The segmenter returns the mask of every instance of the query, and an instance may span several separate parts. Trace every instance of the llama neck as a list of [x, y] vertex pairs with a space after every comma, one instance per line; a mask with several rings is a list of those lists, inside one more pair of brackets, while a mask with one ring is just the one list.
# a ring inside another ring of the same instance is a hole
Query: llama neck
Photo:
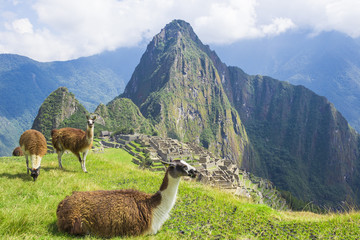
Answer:
[[154, 234], [158, 231], [163, 224], [168, 218], [169, 214], [175, 203], [176, 199], [177, 192], [180, 181], [180, 178], [172, 178], [168, 172], [167, 171], [163, 181], [163, 182], [158, 193], [160, 193], [161, 197], [161, 201], [159, 205], [154, 209], [153, 214], [152, 222], [150, 231]]
[[[179, 178], [175, 178], [171, 177], [169, 173], [166, 173], [166, 175], [164, 178], [163, 183], [160, 189], [160, 191], [162, 199], [160, 205], [160, 207], [163, 203], [165, 208], [165, 206], [169, 207], [168, 212], [169, 212], [175, 203], [177, 192], [180, 181], [180, 176]], [[167, 203], [171, 203], [169, 205], [165, 204]], [[165, 181], [167, 181], [167, 184], [165, 184]]]
[[87, 127], [86, 134], [86, 139], [88, 140], [92, 140], [94, 136], [94, 127], [91, 127], [91, 129], [88, 125]]
[[40, 166], [42, 157], [38, 155], [32, 154], [34, 155], [31, 155], [32, 170], [33, 169], [38, 169]]

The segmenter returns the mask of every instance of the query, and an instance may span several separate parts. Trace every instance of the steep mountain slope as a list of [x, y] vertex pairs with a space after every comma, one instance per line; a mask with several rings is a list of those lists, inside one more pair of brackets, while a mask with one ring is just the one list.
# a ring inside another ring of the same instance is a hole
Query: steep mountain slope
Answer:
[[79, 128], [85, 130], [86, 128], [86, 116], [88, 112], [78, 101], [73, 94], [69, 92], [67, 88], [63, 87], [60, 87], [49, 95], [45, 100], [41, 106], [35, 119], [32, 126], [32, 129], [35, 129], [43, 133], [46, 139], [50, 140], [51, 129], [65, 127], [70, 127]]
[[270, 179], [281, 189], [290, 191], [294, 195], [303, 200], [312, 201], [316, 204], [331, 206], [335, 203], [359, 201], [358, 191], [359, 185], [359, 135], [350, 127], [345, 119], [325, 97], [321, 97], [302, 86], [296, 86], [267, 77], [246, 75], [240, 68], [230, 67], [229, 74], [231, 81], [231, 92], [229, 92], [239, 113], [258, 156], [249, 162], [244, 162], [244, 166], [254, 173]]
[[106, 103], [122, 92], [139, 58], [141, 48], [135, 48], [133, 49], [122, 49], [93, 56], [65, 62], [57, 62], [41, 63], [25, 57], [11, 54], [0, 54], [0, 117], [3, 123], [0, 127], [0, 156], [10, 155], [13, 149], [18, 143], [18, 139], [23, 131], [30, 128], [40, 106], [46, 97], [53, 91], [61, 86], [65, 86], [76, 95], [79, 100], [88, 110], [93, 111], [100, 102]]
[[121, 131], [126, 132], [132, 130], [139, 133], [154, 134], [154, 128], [151, 124], [141, 113], [139, 109], [130, 99], [124, 98], [116, 98], [107, 104], [108, 105], [101, 104], [97, 107], [94, 113], [98, 115], [97, 122], [101, 124], [95, 128], [101, 131], [101, 129], [113, 131]]
[[245, 40], [229, 46], [216, 46], [215, 49], [226, 63], [235, 66], [240, 66], [248, 72], [256, 74], [268, 75], [297, 85], [303, 85], [320, 95], [327, 97], [344, 116], [355, 129], [360, 133], [360, 43], [359, 39], [353, 39], [339, 32], [325, 32], [315, 36], [310, 36], [310, 33], [305, 31], [300, 31], [296, 32], [292, 32], [275, 37], [255, 40]]
[[360, 133], [360, 45], [356, 43], [350, 38], [334, 32], [325, 34], [318, 36], [315, 42], [298, 52], [284, 63], [278, 70], [270, 75], [294, 84], [301, 84], [311, 89], [320, 95], [325, 96], [342, 112], [351, 125]]
[[194, 141], [200, 143], [212, 151], [233, 161], [240, 164], [245, 151], [248, 147], [248, 141], [246, 133], [238, 114], [231, 105], [223, 89], [220, 76], [213, 62], [208, 54], [209, 48], [201, 43], [189, 24], [179, 20], [170, 23], [155, 36], [148, 46], [133, 74], [121, 97], [130, 98], [140, 109], [143, 115], [151, 120], [161, 135], [179, 139], [183, 141]]

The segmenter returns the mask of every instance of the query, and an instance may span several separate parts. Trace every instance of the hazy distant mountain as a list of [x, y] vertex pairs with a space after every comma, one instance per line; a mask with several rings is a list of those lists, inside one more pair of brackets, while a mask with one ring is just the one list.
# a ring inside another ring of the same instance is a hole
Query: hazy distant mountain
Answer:
[[360, 39], [353, 39], [339, 32], [328, 32], [322, 33], [316, 36], [310, 36], [308, 32], [293, 32], [270, 38], [246, 40], [227, 46], [216, 46], [215, 48], [220, 57], [228, 64], [236, 66], [241, 66], [246, 72], [271, 76], [281, 80], [287, 81], [293, 84], [305, 86], [320, 95], [327, 97], [344, 116], [349, 121], [350, 125], [360, 132]]
[[133, 48], [129, 49], [122, 49], [112, 52], [106, 52], [102, 54], [70, 61], [42, 63], [22, 56], [9, 54], [0, 54], [0, 118], [4, 124], [0, 125], [0, 156], [10, 155], [14, 147], [18, 145], [18, 141], [20, 136], [23, 131], [30, 128], [41, 104], [50, 93], [61, 86], [66, 86], [89, 111], [94, 111], [96, 107], [99, 103], [106, 103], [122, 92], [134, 69], [140, 58], [142, 48]]

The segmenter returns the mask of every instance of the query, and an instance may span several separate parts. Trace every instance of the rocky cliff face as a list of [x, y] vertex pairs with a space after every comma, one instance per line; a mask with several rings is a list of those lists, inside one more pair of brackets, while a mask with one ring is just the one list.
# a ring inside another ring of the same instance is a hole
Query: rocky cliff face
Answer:
[[256, 174], [268, 178], [282, 189], [291, 191], [296, 197], [305, 200], [310, 200], [317, 204], [330, 206], [343, 201], [351, 202], [358, 199], [357, 193], [359, 176], [358, 171], [359, 158], [358, 141], [359, 135], [351, 128], [343, 117], [326, 98], [319, 96], [302, 86], [296, 86], [267, 77], [247, 75], [238, 68], [229, 67], [229, 76], [231, 89], [228, 93], [231, 97], [243, 121], [251, 141], [258, 155], [249, 161], [243, 162], [243, 166]]
[[88, 112], [78, 101], [73, 94], [69, 92], [67, 88], [63, 87], [60, 87], [49, 95], [45, 100], [39, 109], [39, 111], [33, 123], [32, 128], [37, 130], [43, 133], [45, 137], [49, 140], [50, 136], [51, 130], [55, 128], [65, 127], [72, 127], [77, 128], [86, 129], [86, 115]]
[[237, 112], [231, 105], [221, 83], [222, 79], [211, 58], [207, 53], [210, 49], [203, 45], [194, 32], [189, 24], [183, 21], [174, 21], [169, 24], [157, 35], [153, 38], [131, 78], [122, 96], [129, 98], [139, 107], [144, 116], [150, 119], [162, 136], [167, 136], [184, 141], [197, 142], [223, 157], [227, 157], [240, 165], [244, 152], [248, 145], [248, 139], [243, 125]]

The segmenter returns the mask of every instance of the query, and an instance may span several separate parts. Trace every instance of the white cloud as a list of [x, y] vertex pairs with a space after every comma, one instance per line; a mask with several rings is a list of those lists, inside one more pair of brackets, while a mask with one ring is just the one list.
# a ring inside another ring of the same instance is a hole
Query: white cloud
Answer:
[[262, 32], [265, 35], [277, 35], [282, 33], [285, 32], [290, 29], [295, 28], [295, 24], [293, 23], [291, 19], [285, 18], [277, 18], [273, 20], [271, 24], [261, 26]]
[[360, 36], [360, 23], [359, 19], [360, 11], [360, 1], [356, 0], [291, 0], [293, 1], [285, 0], [278, 0], [274, 1], [262, 0], [258, 0], [258, 5], [256, 10], [259, 22], [265, 22], [278, 17], [291, 19], [295, 25], [301, 28], [307, 28], [311, 30], [315, 33], [318, 33], [322, 31], [330, 31], [334, 30], [339, 31], [356, 38]]
[[335, 1], [331, 3], [326, 6], [326, 13], [328, 17], [328, 28], [332, 29], [332, 28], [345, 33], [355, 38], [360, 36], [360, 18], [359, 20], [360, 12], [360, 1], [344, 0], [340, 1]]
[[293, 28], [311, 28], [315, 32], [334, 30], [341, 31], [353, 37], [360, 37], [360, 21], [358, 21], [360, 1], [354, 0], [276, 0], [272, 1], [264, 0], [124, 0], [23, 0], [17, 0], [11, 4], [5, 0], [4, 10], [0, 10], [0, 21], [5, 23], [0, 30], [0, 52], [18, 53], [41, 61], [64, 60], [90, 55], [124, 46], [135, 46], [144, 40], [148, 41], [168, 23], [174, 19], [182, 19], [190, 23], [203, 42], [207, 44], [228, 44], [243, 38], [254, 38], [277, 35], [285, 32]]
[[241, 1], [232, 0], [228, 1], [208, 1], [209, 9], [201, 16], [193, 16], [194, 27], [195, 31], [199, 34], [201, 39], [206, 42], [211, 43], [230, 43], [244, 37], [254, 37], [259, 35], [259, 31], [256, 27], [256, 19], [255, 6], [256, 2], [252, 0], [247, 0]]
[[8, 29], [13, 30], [17, 33], [24, 34], [32, 34], [33, 32], [33, 26], [30, 22], [29, 19], [25, 18], [20, 18], [22, 19], [18, 19], [12, 22], [11, 25], [7, 24], [6, 24]]

